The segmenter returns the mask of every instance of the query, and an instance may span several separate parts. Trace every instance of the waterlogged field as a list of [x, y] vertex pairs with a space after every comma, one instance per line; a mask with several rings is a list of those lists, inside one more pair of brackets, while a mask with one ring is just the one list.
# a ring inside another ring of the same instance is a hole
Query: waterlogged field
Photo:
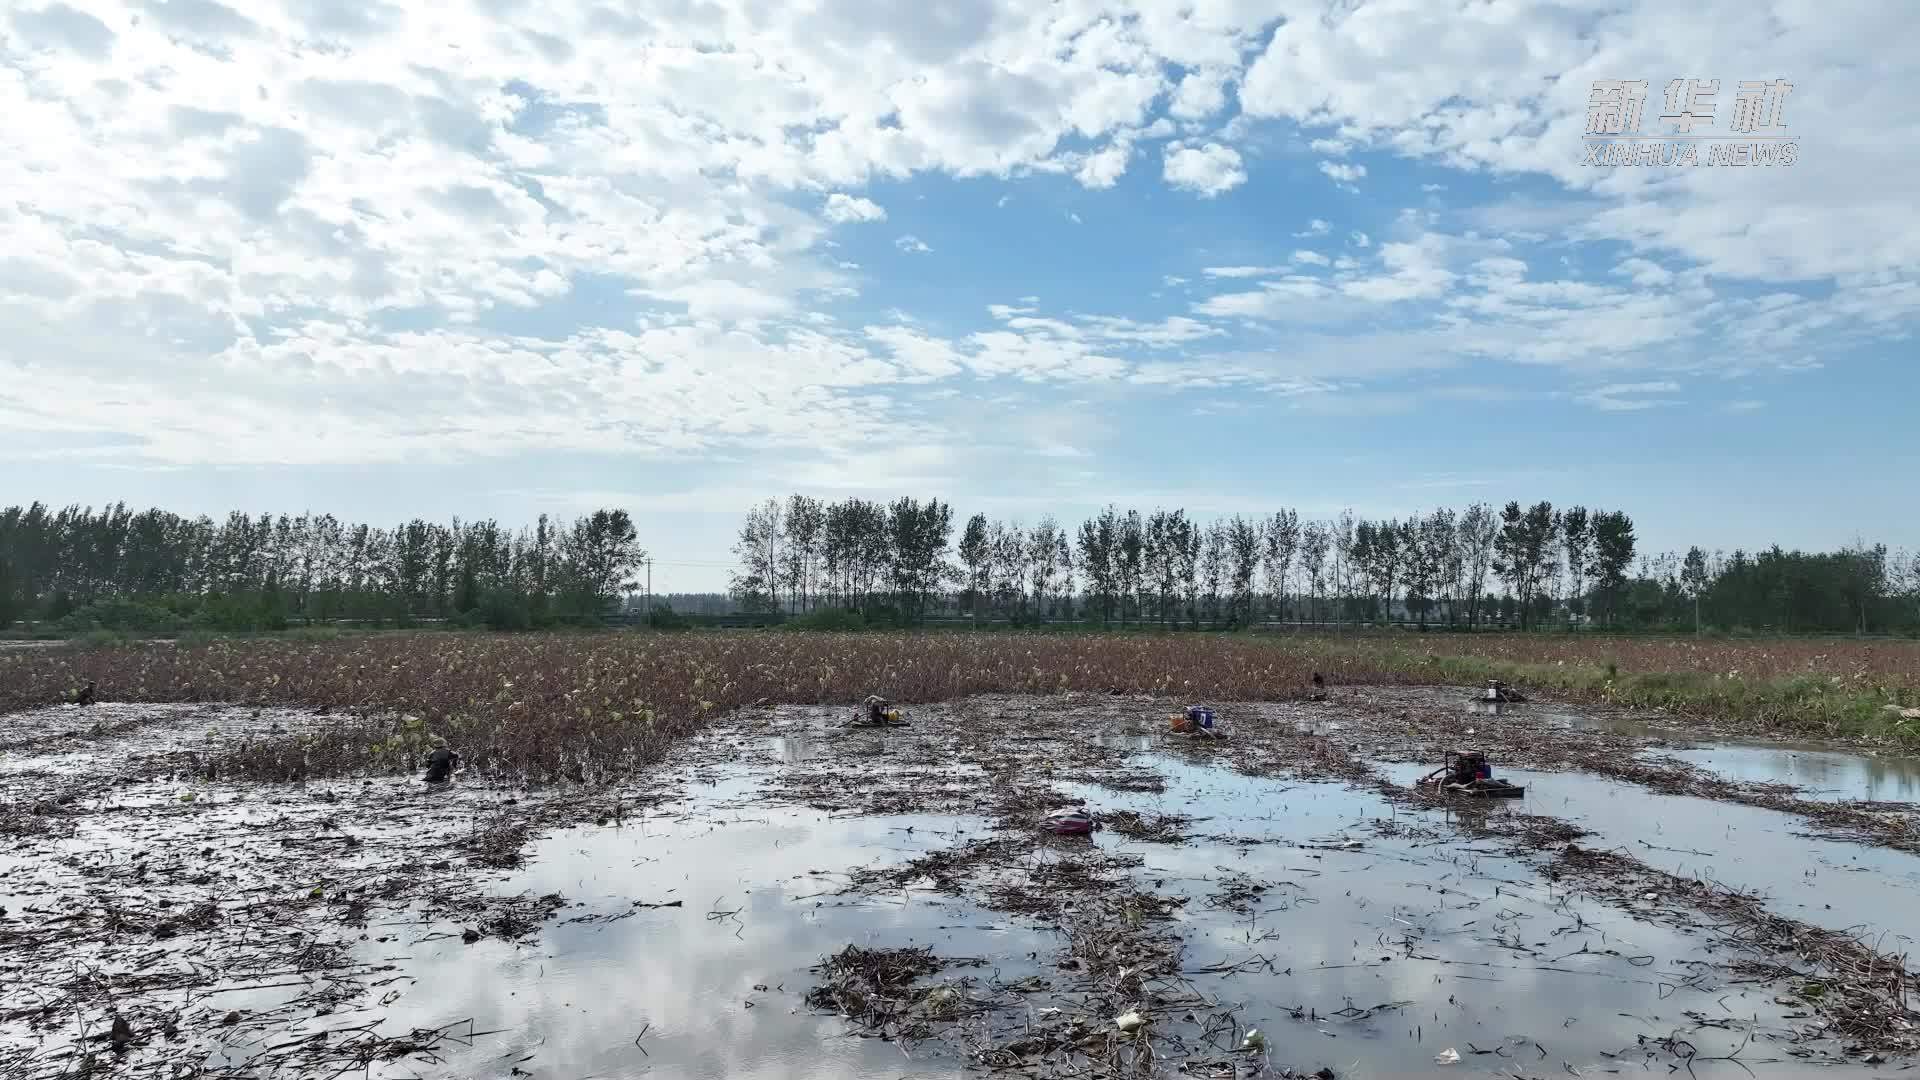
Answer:
[[[1587, 700], [1667, 708], [1703, 719], [1743, 723], [1757, 731], [1920, 737], [1920, 724], [1901, 724], [1891, 709], [1920, 704], [1920, 642], [1754, 641], [1402, 634], [1354, 637], [888, 634], [737, 634], [524, 636], [421, 635], [364, 637], [313, 643], [247, 642], [93, 650], [20, 650], [0, 655], [0, 711], [59, 702], [93, 679], [111, 701], [220, 702], [376, 712], [381, 733], [393, 714], [407, 714], [461, 744], [472, 767], [527, 776], [623, 768], [656, 759], [668, 741], [716, 713], [761, 701], [838, 704], [876, 691], [902, 702], [949, 700], [978, 693], [1114, 691], [1221, 700], [1293, 700], [1305, 696], [1313, 671], [1345, 684], [1470, 682], [1499, 675]], [[416, 741], [335, 725], [303, 744], [298, 769], [321, 773], [411, 763]], [[238, 766], [268, 775], [297, 766], [269, 745]]]
[[1740, 639], [1673, 637], [1638, 637], [1568, 634], [1484, 634], [1435, 637], [1430, 650], [1523, 665], [1560, 664], [1602, 667], [1611, 662], [1624, 671], [1692, 673], [1761, 680], [1810, 677], [1909, 689], [1920, 687], [1920, 641], [1896, 639]]
[[[495, 636], [436, 634], [351, 638], [319, 643], [238, 642], [189, 647], [158, 645], [91, 651], [59, 650], [0, 656], [0, 711], [54, 704], [94, 679], [104, 699], [125, 702], [213, 702], [326, 709], [342, 719], [298, 738], [260, 741], [229, 759], [233, 769], [264, 777], [339, 775], [359, 769], [411, 769], [427, 729], [457, 743], [470, 769], [534, 779], [592, 774], [603, 779], [657, 759], [673, 741], [713, 717], [755, 702], [852, 703], [875, 691], [899, 702], [944, 701], [982, 693], [1124, 692], [1226, 700], [1283, 700], [1303, 696], [1313, 670], [1345, 683], [1419, 681], [1423, 676], [1322, 647], [1283, 647], [1255, 638], [971, 635], [736, 634]], [[401, 715], [418, 718], [419, 732], [394, 721]], [[347, 720], [367, 712], [364, 725]]]
[[[1919, 986], [1902, 961], [1920, 930], [1907, 899], [1920, 884], [1913, 760], [1816, 744], [1695, 744], [1694, 735], [1744, 719], [1705, 696], [1656, 715], [1606, 704], [1661, 648], [1785, 664], [1779, 644], [1638, 642], [1596, 690], [1555, 674], [1599, 663], [1560, 641], [1049, 635], [745, 635], [407, 636], [0, 653], [0, 1075], [628, 1077], [1253, 1076], [1564, 1075], [1641, 1071], [1796, 1076], [1832, 1063], [1895, 1071], [1920, 1061]], [[1483, 747], [1528, 796], [1500, 805], [1436, 803], [1408, 783], [1461, 743]], [[1864, 653], [1822, 644], [1860, 667], [1779, 672], [1896, 701], [1904, 684]], [[1534, 701], [1493, 709], [1456, 684], [1462, 669], [1528, 672]], [[1196, 699], [1217, 704], [1232, 737], [1204, 742], [1169, 735], [1166, 714]], [[851, 729], [849, 704], [874, 691], [907, 705], [906, 728]], [[437, 734], [462, 754], [464, 770], [445, 788], [419, 783], [420, 757]], [[1078, 805], [1105, 826], [1091, 837], [1055, 837], [1039, 828], [1049, 811]], [[1677, 665], [1660, 673], [1673, 687], [1714, 674]], [[1328, 675], [1330, 701], [1308, 701], [1312, 672]], [[59, 704], [93, 680], [101, 705]]]
[[1584, 701], [1664, 709], [1719, 726], [1728, 733], [1804, 734], [1827, 738], [1860, 736], [1912, 744], [1920, 740], [1920, 642], [1899, 640], [1627, 638], [1573, 635], [1392, 635], [1367, 638], [1348, 647], [1348, 654], [1378, 666], [1461, 680], [1495, 677], [1545, 688]]

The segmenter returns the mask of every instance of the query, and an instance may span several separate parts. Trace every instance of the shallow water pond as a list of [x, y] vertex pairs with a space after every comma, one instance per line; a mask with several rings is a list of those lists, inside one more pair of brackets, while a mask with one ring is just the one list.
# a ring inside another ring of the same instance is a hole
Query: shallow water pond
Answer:
[[1808, 743], [1745, 743], [1717, 742], [1666, 753], [1732, 780], [1753, 783], [1784, 783], [1802, 789], [1802, 796], [1809, 799], [1920, 803], [1920, 757], [1909, 755], [1855, 753]]
[[[245, 1020], [221, 1029], [209, 1059], [246, 1076], [255, 1054], [322, 1035], [337, 1045], [371, 1025], [390, 1037], [418, 1029], [426, 1049], [377, 1060], [355, 1074], [413, 1076], [858, 1078], [989, 1076], [1009, 1024], [1041, 1027], [1061, 1011], [1112, 1032], [1114, 1000], [1135, 1001], [1162, 1031], [1163, 1075], [1254, 1077], [1329, 1069], [1339, 1078], [1754, 1071], [1802, 1075], [1799, 1040], [1812, 1020], [1787, 987], [1740, 978], [1724, 938], [1681, 930], [1650, 908], [1614, 903], [1541, 874], [1541, 859], [1484, 834], [1475, 814], [1551, 814], [1595, 832], [1582, 845], [1623, 848], [1649, 867], [1766, 892], [1779, 912], [1817, 925], [1888, 933], [1895, 952], [1919, 932], [1920, 859], [1798, 835], [1805, 822], [1788, 814], [1646, 791], [1582, 774], [1501, 772], [1529, 787], [1527, 799], [1468, 812], [1406, 806], [1373, 787], [1257, 773], [1314, 749], [1250, 709], [1247, 739], [1209, 747], [1172, 743], [1151, 723], [1157, 704], [1075, 739], [1072, 725], [1031, 724], [1029, 702], [968, 705], [978, 716], [1013, 718], [985, 735], [932, 718], [906, 731], [847, 733], [822, 710], [782, 709], [690, 741], [645, 797], [596, 824], [566, 824], [523, 848], [524, 864], [484, 871], [472, 835], [523, 792], [457, 784], [435, 795], [408, 779], [249, 787], [154, 774], [89, 789], [69, 833], [42, 851], [82, 851], [64, 863], [0, 855], [0, 904], [89, 904], [90, 888], [106, 880], [145, 923], [213, 894], [231, 911], [252, 900], [229, 881], [309, 920], [287, 933], [334, 934], [352, 955], [342, 974], [261, 972], [156, 1001], [196, 1011], [235, 1009]], [[814, 968], [847, 947], [930, 947], [939, 957], [983, 963], [920, 980], [1005, 988], [1030, 982], [1012, 1016], [966, 1017], [910, 1042], [861, 1037], [856, 1023], [809, 1007]], [[1136, 911], [1105, 905], [1073, 877], [1093, 864], [1124, 877], [1118, 892], [1164, 905], [1170, 917], [1148, 928], [1179, 947], [1155, 988], [1117, 999], [1063, 973], [1063, 955], [1085, 946], [1085, 914]], [[60, 772], [133, 745], [162, 746], [189, 763], [207, 716], [181, 713], [172, 729], [71, 751], [63, 743], [14, 757], [20, 791], [56, 790]], [[357, 923], [348, 892], [420, 865], [448, 878], [447, 892], [415, 892]], [[1045, 837], [1036, 826], [1060, 795], [1116, 825], [1081, 839]], [[185, 965], [186, 941], [139, 939], [150, 957]], [[924, 867], [957, 850], [990, 850], [944, 878]], [[143, 845], [175, 849], [142, 881]], [[350, 975], [364, 991], [327, 998], [328, 979]], [[1376, 771], [1403, 784], [1425, 767], [1390, 765]], [[1235, 1053], [1244, 1031], [1258, 1028], [1264, 1052]], [[226, 731], [276, 721], [219, 714]], [[995, 889], [1020, 884], [1028, 906], [1008, 905]], [[875, 885], [872, 871], [914, 863], [912, 871]], [[1457, 1050], [1462, 1060], [1441, 1071], [1434, 1055]]]
[[[1764, 1041], [1792, 1028], [1765, 992], [1726, 984], [1704, 942], [1547, 886], [1525, 865], [1452, 835], [1441, 812], [1406, 812], [1374, 794], [1337, 784], [1280, 782], [1164, 759], [1150, 760], [1168, 784], [1158, 795], [1063, 783], [1096, 810], [1191, 816], [1188, 843], [1149, 843], [1102, 831], [1085, 843], [1145, 860], [1132, 874], [1139, 887], [1184, 900], [1174, 928], [1186, 945], [1180, 968], [1193, 988], [1267, 1034], [1271, 1061], [1358, 1077], [1424, 1073], [1443, 1049], [1458, 1049], [1471, 1076], [1503, 1063], [1585, 1069], [1626, 1053], [1638, 1065], [1671, 1057], [1639, 1045], [1683, 1027], [1703, 1056], [1732, 1050], [1757, 1026]], [[512, 1067], [536, 1077], [923, 1077], [959, 1075], [965, 1060], [939, 1040], [903, 1047], [852, 1035], [845, 1020], [813, 1013], [802, 1001], [817, 962], [845, 947], [931, 946], [940, 956], [985, 958], [1000, 981], [1049, 972], [1063, 939], [1052, 926], [918, 888], [876, 895], [840, 894], [853, 869], [899, 863], [985, 834], [983, 818], [931, 815], [851, 817], [757, 801], [750, 782], [736, 781], [625, 825], [565, 830], [537, 844], [530, 867], [499, 880], [501, 892], [561, 892], [569, 901], [534, 945], [448, 939], [412, 952], [385, 1022], [431, 1028], [465, 1016], [487, 1034], [464, 1048], [443, 1048], [449, 1075], [500, 1075]], [[1059, 856], [1037, 839], [1023, 867]], [[1688, 1013], [1740, 1023], [1698, 1030]], [[634, 908], [679, 900], [681, 908]]]
[[897, 863], [956, 842], [984, 826], [978, 819], [929, 815], [841, 818], [803, 808], [729, 807], [704, 798], [616, 826], [568, 829], [539, 842], [527, 869], [501, 878], [501, 892], [559, 892], [570, 901], [530, 946], [489, 939], [469, 946], [452, 937], [410, 957], [404, 993], [384, 1011], [388, 1023], [431, 1028], [467, 1016], [481, 1030], [504, 1029], [446, 1053], [448, 1071], [458, 1075], [505, 1075], [511, 1067], [539, 1077], [884, 1077], [957, 1075], [958, 1062], [909, 1059], [893, 1044], [850, 1036], [844, 1021], [807, 1010], [802, 996], [817, 979], [808, 969], [846, 946], [932, 946], [941, 957], [992, 957], [1001, 977], [1013, 977], [1030, 955], [1051, 948], [1044, 931], [952, 899], [916, 893], [885, 897], [839, 896], [850, 868]]

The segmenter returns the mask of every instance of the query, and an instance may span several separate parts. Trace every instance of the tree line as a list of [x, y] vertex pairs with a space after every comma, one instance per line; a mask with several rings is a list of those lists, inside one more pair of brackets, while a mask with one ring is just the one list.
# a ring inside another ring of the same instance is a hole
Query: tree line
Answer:
[[1644, 555], [1626, 512], [1540, 502], [1443, 508], [1401, 519], [1367, 520], [1346, 512], [1327, 520], [1303, 520], [1295, 510], [1201, 521], [1182, 510], [1107, 509], [1072, 527], [1047, 514], [1030, 526], [972, 515], [953, 539], [951, 507], [937, 499], [827, 502], [796, 494], [751, 508], [739, 533], [732, 595], [747, 610], [804, 615], [830, 611], [886, 621], [913, 621], [934, 611], [1019, 624], [1081, 619], [1107, 625], [1224, 627], [1276, 621], [1313, 624], [1399, 622], [1456, 627], [1562, 624], [1867, 632], [1920, 628], [1920, 559], [1862, 545], [1828, 554], [1782, 551]]
[[[752, 507], [739, 532], [729, 603], [753, 611], [912, 624], [935, 614], [1025, 624], [1074, 620], [1110, 625], [1222, 627], [1268, 622], [1323, 624], [1389, 621], [1459, 627], [1577, 623], [1633, 627], [1869, 632], [1920, 630], [1920, 558], [1863, 542], [1829, 553], [1782, 550], [1642, 554], [1626, 513], [1538, 503], [1443, 508], [1401, 519], [1303, 519], [1294, 510], [1202, 520], [1182, 510], [1106, 510], [1071, 525], [1048, 514], [1029, 526], [976, 514], [961, 522], [941, 499], [825, 501], [797, 495]], [[39, 503], [0, 510], [0, 625], [28, 618], [74, 629], [265, 629], [342, 619], [400, 626], [428, 618], [507, 628], [599, 619], [631, 590], [645, 557], [631, 516], [616, 508], [515, 529], [493, 520], [410, 521], [388, 528], [317, 514], [190, 517], [159, 509], [51, 507]], [[686, 597], [686, 607], [719, 614], [719, 598]]]
[[443, 524], [416, 519], [389, 529], [323, 515], [230, 514], [222, 521], [116, 504], [97, 511], [72, 505], [58, 510], [36, 503], [0, 510], [0, 626], [27, 617], [75, 626], [104, 625], [119, 629], [267, 629], [339, 619], [403, 625], [423, 618], [454, 619], [505, 627], [533, 626], [558, 619], [596, 617], [633, 586], [634, 571], [646, 557], [628, 513], [607, 508], [562, 523], [541, 515], [536, 524], [515, 531], [491, 519]]

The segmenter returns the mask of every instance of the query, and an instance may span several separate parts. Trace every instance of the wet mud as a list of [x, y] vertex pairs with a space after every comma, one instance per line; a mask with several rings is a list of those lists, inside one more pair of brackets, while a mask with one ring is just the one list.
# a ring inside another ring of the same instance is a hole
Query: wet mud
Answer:
[[[237, 745], [329, 723], [309, 714], [207, 707], [105, 706], [0, 716], [0, 1075], [57, 1078], [87, 1069], [143, 1076], [921, 1077], [1558, 1075], [1629, 1071], [1801, 1075], [1814, 1065], [1905, 1066], [1917, 1039], [1904, 953], [1916, 870], [1898, 845], [1851, 843], [1829, 818], [1716, 797], [1723, 788], [1892, 817], [1682, 760], [1646, 731], [1581, 729], [1549, 717], [1475, 715], [1460, 698], [1346, 688], [1329, 704], [1221, 705], [1230, 738], [1206, 741], [1167, 734], [1169, 701], [1104, 694], [982, 698], [911, 706], [904, 729], [848, 729], [848, 709], [774, 706], [727, 716], [683, 744], [645, 785], [524, 789], [463, 777], [441, 790], [392, 775], [302, 784], [228, 783], [206, 767]], [[1460, 805], [1422, 797], [1406, 784], [1444, 744], [1481, 742], [1529, 794], [1512, 805]], [[1046, 833], [1048, 814], [1082, 806], [1103, 826], [1088, 837]]]

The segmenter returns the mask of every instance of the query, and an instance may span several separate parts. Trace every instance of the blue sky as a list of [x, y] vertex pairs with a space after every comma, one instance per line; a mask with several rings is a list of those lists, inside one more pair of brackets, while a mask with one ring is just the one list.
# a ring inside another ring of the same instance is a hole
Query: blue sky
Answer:
[[[657, 559], [656, 588], [714, 588], [744, 506], [769, 495], [942, 496], [962, 514], [1077, 519], [1107, 502], [1196, 512], [1396, 515], [1514, 497], [1627, 509], [1647, 547], [1920, 543], [1920, 513], [1904, 498], [1920, 456], [1912, 425], [1920, 286], [1920, 115], [1902, 89], [1920, 75], [1894, 6], [1712, 0], [1694, 5], [1388, 0], [1016, 5], [950, 0], [903, 9], [857, 0], [811, 4], [403, 3], [25, 0], [0, 24], [0, 455], [0, 501], [158, 503], [189, 512], [317, 510], [380, 521], [630, 508]], [[1645, 130], [1660, 131], [1661, 87], [1677, 76], [1721, 79], [1713, 137], [1728, 141], [1737, 80], [1789, 79], [1782, 115], [1800, 150], [1792, 167], [1596, 168], [1581, 165], [1588, 96], [1595, 79], [1648, 79]]]

